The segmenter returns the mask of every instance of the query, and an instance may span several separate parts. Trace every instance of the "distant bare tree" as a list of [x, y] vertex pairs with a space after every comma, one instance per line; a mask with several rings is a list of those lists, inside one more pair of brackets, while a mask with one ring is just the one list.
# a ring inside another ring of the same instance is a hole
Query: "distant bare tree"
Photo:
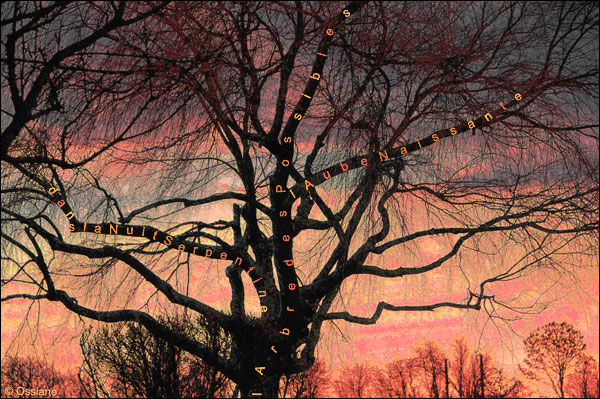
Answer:
[[485, 385], [485, 398], [526, 398], [531, 397], [531, 392], [525, 385], [522, 380], [516, 377], [508, 377], [501, 368], [491, 365], [488, 372], [484, 371]]
[[[7, 356], [2, 363], [1, 382], [2, 380], [2, 397], [14, 397], [37, 396], [33, 394], [27, 394], [18, 391], [18, 388], [37, 390], [55, 390], [55, 397], [85, 397], [85, 390], [75, 375], [66, 374], [58, 371], [54, 366], [33, 357], [21, 357]], [[7, 395], [7, 388], [12, 389], [12, 395]], [[42, 394], [39, 396], [46, 396], [46, 394]]]
[[599, 398], [599, 377], [598, 362], [592, 357], [584, 354], [575, 373], [567, 377], [566, 392], [570, 397], [577, 398]]
[[[476, 398], [481, 397], [498, 398], [511, 397], [515, 398], [520, 397], [527, 397], [529, 392], [521, 380], [514, 377], [507, 377], [503, 370], [497, 365], [493, 356], [486, 353], [479, 356], [467, 343], [464, 337], [454, 339], [452, 356], [450, 356], [450, 379], [453, 390], [459, 398]], [[481, 391], [482, 379], [483, 379], [484, 392]], [[483, 360], [483, 364], [479, 363]]]
[[449, 372], [452, 376], [451, 383], [459, 398], [467, 397], [465, 395], [467, 391], [468, 381], [468, 376], [467, 371], [469, 367], [469, 363], [471, 358], [470, 348], [468, 346], [464, 337], [460, 337], [454, 340], [453, 345], [452, 361], [450, 363], [450, 368]]
[[444, 393], [444, 363], [445, 355], [442, 349], [433, 341], [427, 340], [415, 348], [415, 356], [413, 359], [413, 363], [420, 381], [420, 385], [425, 388], [428, 397], [435, 398], [440, 398]]
[[[358, 374], [352, 369], [342, 371], [340, 377], [335, 383], [338, 394], [349, 396], [367, 393], [375, 397], [391, 398], [448, 397], [473, 398], [486, 397], [491, 398], [528, 397], [530, 392], [518, 378], [507, 376], [491, 355], [487, 354], [482, 355], [483, 365], [480, 365], [480, 356], [471, 349], [462, 336], [454, 341], [453, 350], [450, 355], [433, 341], [426, 341], [412, 348], [415, 354], [405, 359], [398, 359], [383, 365], [378, 370], [362, 368]], [[444, 359], [449, 359], [449, 390], [446, 394]], [[481, 382], [483, 378], [485, 390], [481, 393]], [[365, 378], [356, 378], [355, 374], [360, 376]], [[345, 385], [343, 378], [347, 377]]]
[[417, 380], [417, 371], [415, 367], [414, 359], [398, 359], [384, 366], [377, 374], [375, 378], [375, 391], [379, 397], [410, 398], [418, 398], [424, 396], [423, 388]]
[[337, 397], [342, 398], [368, 398], [374, 396], [374, 387], [375, 377], [377, 370], [363, 363], [364, 364], [357, 364], [351, 367], [346, 367], [341, 370], [340, 371], [336, 379], [333, 380], [333, 387]]
[[[81, 372], [90, 383], [87, 388], [89, 397], [188, 397], [209, 398], [232, 397], [232, 384], [225, 376], [176, 346], [159, 337], [153, 335], [140, 325], [131, 322], [111, 327], [102, 327], [92, 335], [87, 331], [81, 338], [81, 346], [84, 357]], [[229, 349], [229, 340], [218, 327], [200, 319], [193, 322], [185, 318], [169, 318], [164, 324], [169, 326], [172, 330], [205, 343], [216, 351], [226, 353]]]
[[560, 398], [565, 398], [565, 385], [569, 377], [575, 370], [582, 360], [586, 346], [582, 334], [569, 323], [565, 322], [550, 322], [532, 331], [524, 341], [525, 349], [527, 357], [524, 361], [523, 371], [529, 378], [548, 383]]
[[304, 372], [283, 377], [281, 382], [280, 397], [285, 398], [315, 398], [322, 397], [326, 388], [329, 384], [328, 373], [324, 362], [317, 359], [312, 368]]

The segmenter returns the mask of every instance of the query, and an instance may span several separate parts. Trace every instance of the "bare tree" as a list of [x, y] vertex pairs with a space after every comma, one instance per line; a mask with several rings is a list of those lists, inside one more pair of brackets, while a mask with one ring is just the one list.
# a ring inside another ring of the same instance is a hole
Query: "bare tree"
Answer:
[[338, 398], [368, 398], [374, 396], [374, 388], [375, 376], [377, 371], [373, 368], [363, 363], [364, 364], [357, 364], [351, 367], [346, 367], [342, 369], [338, 376], [333, 382], [333, 387]]
[[[90, 397], [199, 397], [203, 398], [232, 397], [231, 382], [220, 373], [176, 346], [159, 337], [153, 335], [137, 323], [127, 322], [112, 328], [105, 325], [92, 335], [91, 331], [84, 332], [80, 343], [84, 357], [81, 372], [85, 377], [84, 381], [89, 381], [87, 392]], [[217, 326], [201, 319], [193, 322], [184, 317], [170, 317], [160, 321], [173, 331], [203, 343], [220, 353], [226, 353], [229, 349], [229, 340]]]
[[417, 380], [417, 371], [415, 367], [414, 359], [398, 359], [386, 365], [375, 377], [375, 391], [379, 397], [412, 398], [416, 398], [425, 396]]
[[63, 373], [57, 370], [52, 364], [48, 364], [44, 361], [31, 357], [23, 357], [7, 356], [2, 363], [2, 371], [1, 375], [2, 385], [2, 393], [3, 397], [19, 397], [28, 396], [41, 397], [45, 396], [66, 397], [84, 397], [85, 389], [80, 383], [77, 376]]
[[[472, 381], [470, 392], [474, 395], [465, 397], [507, 398], [526, 398], [531, 396], [531, 392], [524, 384], [522, 380], [517, 377], [509, 377], [497, 364], [493, 356], [488, 354], [475, 356], [473, 353], [471, 364], [473, 368], [477, 368], [479, 372], [476, 379]], [[479, 363], [481, 358], [484, 364]], [[482, 381], [484, 390], [481, 391], [482, 385]], [[480, 372], [483, 368], [483, 373]]]
[[311, 368], [304, 372], [296, 374], [283, 376], [280, 389], [280, 397], [285, 398], [316, 398], [321, 397], [325, 394], [325, 390], [328, 384], [328, 373], [324, 362], [317, 359]]
[[470, 355], [468, 346], [464, 337], [459, 337], [453, 343], [453, 359], [451, 362], [450, 367], [453, 378], [451, 379], [453, 388], [454, 388], [460, 398], [464, 397], [468, 383], [467, 382], [468, 377], [467, 372]]
[[[427, 341], [413, 348], [415, 354], [409, 358], [396, 360], [383, 366], [383, 371], [376, 374], [375, 381], [375, 391], [379, 397], [411, 398], [426, 397], [449, 397], [471, 398], [484, 397], [496, 398], [511, 397], [528, 397], [529, 393], [520, 379], [507, 376], [490, 354], [477, 354], [468, 345], [463, 337], [455, 339], [452, 353], [449, 354], [432, 341]], [[448, 384], [448, 392], [445, 388], [445, 360], [448, 360], [449, 367]], [[483, 380], [485, 389], [481, 393], [481, 384]], [[483, 364], [479, 363], [482, 358]]]
[[592, 356], [584, 355], [575, 373], [568, 378], [566, 386], [566, 391], [571, 397], [586, 398], [599, 398], [599, 376], [598, 363]]
[[523, 370], [527, 376], [533, 379], [549, 383], [556, 394], [561, 398], [565, 398], [565, 385], [569, 377], [581, 361], [586, 347], [582, 334], [569, 323], [564, 322], [560, 323], [552, 322], [535, 329], [524, 341], [527, 357], [524, 361], [524, 366]]
[[[529, 393], [522, 381], [517, 378], [507, 377], [502, 369], [497, 364], [492, 355], [488, 354], [476, 353], [467, 343], [464, 337], [459, 337], [454, 340], [452, 353], [450, 357], [450, 365], [451, 385], [457, 397], [464, 398], [490, 397], [494, 398], [511, 397], [527, 397]], [[484, 389], [482, 393], [482, 384]]]
[[427, 341], [415, 349], [416, 354], [412, 361], [415, 366], [415, 370], [421, 389], [424, 389], [425, 395], [420, 396], [439, 397], [449, 397], [455, 394], [459, 397], [466, 398], [489, 397], [493, 398], [512, 397], [526, 397], [527, 393], [523, 384], [519, 379], [507, 377], [491, 355], [474, 352], [466, 343], [464, 338], [459, 338], [454, 341], [454, 356], [450, 357], [449, 366], [452, 376], [449, 380], [455, 392], [445, 391], [445, 367], [444, 362], [448, 354], [432, 341]]
[[[56, 301], [78, 316], [108, 323], [132, 321], [196, 357], [237, 384], [241, 395], [277, 396], [282, 376], [310, 370], [324, 322], [376, 323], [383, 312], [429, 312], [442, 307], [484, 312], [495, 322], [542, 309], [544, 304], [502, 295], [493, 288], [541, 271], [556, 281], [598, 253], [598, 7], [588, 2], [427, 3], [413, 2], [294, 2], [65, 2], [43, 3], [4, 2], [2, 8], [2, 302], [17, 298]], [[446, 299], [421, 297], [394, 304], [381, 298], [371, 315], [359, 315], [344, 307], [345, 281], [371, 278], [411, 280], [443, 269], [458, 270]], [[232, 339], [227, 357], [161, 323], [155, 314], [166, 305], [184, 308], [218, 324]], [[214, 282], [223, 263], [231, 294], [229, 310], [197, 299], [212, 283], [199, 287], [196, 278], [210, 268]], [[433, 259], [419, 252], [424, 238], [438, 243], [441, 251]], [[260, 304], [246, 300], [247, 290], [257, 294]], [[147, 300], [133, 305], [136, 292]]]
[[443, 394], [444, 378], [444, 363], [445, 355], [440, 347], [434, 341], [428, 340], [415, 348], [415, 355], [413, 362], [421, 381], [421, 385], [425, 388], [428, 396], [432, 398], [439, 398]]

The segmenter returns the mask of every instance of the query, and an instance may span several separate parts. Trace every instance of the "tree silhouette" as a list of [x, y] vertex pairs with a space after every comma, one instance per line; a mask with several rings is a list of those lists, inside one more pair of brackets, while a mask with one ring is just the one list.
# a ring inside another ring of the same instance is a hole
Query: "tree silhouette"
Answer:
[[[56, 397], [84, 397], [85, 389], [75, 375], [59, 372], [54, 366], [33, 357], [23, 357], [7, 356], [2, 363], [2, 371], [1, 375], [2, 385], [2, 397], [21, 397], [28, 396], [38, 397], [36, 393], [23, 392], [18, 388], [32, 390], [45, 390], [39, 393], [39, 397], [52, 395]], [[7, 388], [13, 389], [11, 394]]]
[[[335, 321], [374, 325], [384, 312], [417, 312], [448, 308], [484, 312], [495, 322], [544, 308], [543, 303], [531, 302], [496, 289], [537, 272], [557, 280], [598, 253], [598, 67], [597, 62], [598, 8], [591, 3], [493, 3], [347, 2], [70, 2], [4, 2], [2, 9], [2, 300], [56, 301], [77, 316], [107, 323], [138, 322], [156, 336], [202, 360], [238, 385], [241, 396], [278, 396], [281, 377], [311, 369], [324, 324]], [[219, 325], [231, 339], [231, 349], [226, 356], [162, 323], [155, 315], [171, 307], [183, 308]], [[366, 316], [344, 306], [350, 280], [398, 279], [424, 292], [406, 300], [380, 298]], [[428, 290], [417, 278], [452, 269], [453, 293]], [[220, 281], [228, 282], [229, 307], [202, 295], [221, 292]], [[431, 242], [440, 248], [434, 255], [422, 253]], [[477, 136], [459, 134], [477, 128]]]
[[[375, 384], [374, 392], [380, 397], [412, 398], [425, 397], [452, 397], [469, 398], [488, 397], [492, 398], [513, 397], [528, 397], [528, 392], [523, 384], [519, 379], [506, 376], [505, 372], [499, 367], [493, 357], [487, 353], [483, 355], [483, 377], [480, 373], [480, 357], [468, 345], [464, 337], [455, 338], [451, 351], [446, 352], [433, 341], [426, 341], [413, 348], [414, 355], [408, 358], [395, 360], [385, 365], [371, 377]], [[445, 386], [445, 360], [448, 361], [448, 376], [449, 388], [447, 394]], [[482, 376], [484, 381], [485, 392], [481, 393], [481, 380]]]
[[558, 396], [564, 399], [565, 395], [565, 384], [571, 373], [581, 360], [586, 346], [581, 333], [570, 324], [565, 322], [560, 323], [552, 322], [538, 328], [529, 334], [524, 343], [527, 357], [524, 361], [525, 366], [523, 369], [530, 378], [547, 381]]
[[444, 363], [445, 355], [440, 347], [434, 341], [428, 340], [415, 349], [415, 356], [413, 359], [413, 364], [421, 380], [421, 386], [425, 387], [428, 397], [434, 398], [438, 398], [446, 394], [443, 390], [444, 384]]
[[460, 398], [465, 397], [468, 384], [469, 386], [467, 372], [470, 359], [470, 350], [464, 337], [460, 337], [453, 342], [453, 360], [451, 363], [449, 372], [452, 374], [452, 385]]
[[[205, 365], [202, 361], [163, 339], [153, 335], [137, 323], [130, 322], [112, 327], [102, 327], [91, 336], [91, 332], [84, 332], [80, 343], [84, 357], [81, 372], [90, 383], [86, 390], [89, 397], [198, 397], [202, 398], [231, 397], [232, 393], [231, 382], [216, 370]], [[161, 321], [172, 330], [203, 343], [222, 354], [229, 350], [229, 340], [218, 327], [200, 319], [193, 322], [186, 318], [171, 317]]]
[[312, 398], [323, 397], [325, 389], [328, 384], [328, 378], [326, 366], [324, 362], [317, 359], [312, 367], [308, 370], [304, 372], [291, 375], [287, 375], [282, 378], [280, 390], [280, 397], [285, 398]]
[[566, 387], [566, 391], [571, 397], [586, 398], [599, 398], [599, 379], [598, 362], [592, 357], [584, 354], [575, 373], [568, 377]]
[[344, 368], [337, 378], [333, 382], [333, 387], [338, 398], [365, 398], [374, 397], [373, 388], [374, 390], [374, 379], [376, 371], [371, 367], [365, 364], [357, 364], [353, 366]]
[[416, 372], [413, 359], [398, 359], [385, 365], [384, 369], [375, 376], [375, 391], [379, 397], [412, 398], [424, 397], [416, 377]]

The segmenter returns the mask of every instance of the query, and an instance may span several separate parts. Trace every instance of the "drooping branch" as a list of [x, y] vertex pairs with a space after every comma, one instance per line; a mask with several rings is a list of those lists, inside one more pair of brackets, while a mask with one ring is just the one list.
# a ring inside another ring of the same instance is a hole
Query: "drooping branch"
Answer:
[[38, 300], [47, 299], [47, 295], [45, 294], [38, 295], [24, 294], [12, 294], [1, 298], [1, 302], [8, 301], [14, 299], [21, 299]]
[[[180, 203], [185, 207], [191, 207], [210, 203], [228, 199], [234, 199], [246, 202], [252, 201], [252, 198], [245, 194], [233, 192], [229, 192], [216, 194], [203, 198], [194, 200], [183, 198], [176, 198], [164, 199], [144, 206], [131, 212], [121, 220], [121, 223], [128, 224], [134, 217], [147, 211], [165, 205]], [[269, 216], [272, 215], [272, 210], [265, 205], [257, 201], [254, 201], [254, 205], [264, 213]]]
[[172, 330], [166, 327], [151, 316], [141, 311], [127, 309], [108, 311], [97, 311], [87, 307], [79, 305], [77, 301], [62, 290], [56, 290], [55, 292], [47, 295], [47, 299], [51, 301], [59, 301], [68, 309], [74, 313], [91, 319], [108, 323], [113, 323], [127, 321], [134, 321], [141, 324], [157, 337], [160, 337], [170, 343], [179, 347], [200, 358], [210, 366], [218, 370], [232, 380], [236, 380], [237, 376], [235, 365], [230, 363], [228, 360], [221, 356], [214, 350], [194, 340]]
[[249, 255], [243, 249], [228, 245], [224, 242], [220, 240], [221, 246], [215, 246], [200, 244], [187, 240], [180, 239], [152, 226], [111, 223], [94, 223], [80, 222], [75, 215], [66, 201], [65, 194], [51, 187], [47, 189], [52, 198], [69, 220], [69, 228], [71, 232], [84, 232], [107, 235], [116, 235], [145, 238], [152, 242], [158, 242], [180, 251], [213, 259], [228, 260], [234, 260], [237, 264], [241, 265], [245, 268], [250, 268], [253, 262]]
[[[106, 258], [112, 258], [120, 260], [132, 268], [159, 291], [163, 294], [173, 303], [190, 308], [204, 315], [220, 322], [227, 329], [232, 329], [235, 325], [231, 316], [229, 316], [193, 298], [180, 293], [172, 287], [169, 283], [162, 279], [140, 261], [128, 252], [120, 249], [108, 246], [100, 248], [89, 248], [78, 245], [67, 243], [57, 238], [36, 224], [19, 215], [8, 210], [3, 211], [29, 226], [47, 241], [52, 249], [68, 253], [82, 255], [91, 259]], [[47, 287], [49, 292], [54, 288], [51, 279]], [[49, 276], [49, 273], [42, 268], [41, 270], [44, 274]], [[34, 260], [38, 257], [34, 256]]]
[[384, 310], [393, 311], [432, 311], [438, 308], [445, 307], [464, 309], [480, 310], [482, 298], [480, 298], [473, 304], [465, 304], [450, 302], [444, 302], [428, 305], [418, 305], [396, 306], [383, 301], [379, 302], [375, 311], [371, 317], [363, 317], [352, 315], [347, 312], [337, 312], [329, 313], [322, 317], [325, 320], [335, 320], [340, 319], [357, 324], [370, 325], [376, 323]]

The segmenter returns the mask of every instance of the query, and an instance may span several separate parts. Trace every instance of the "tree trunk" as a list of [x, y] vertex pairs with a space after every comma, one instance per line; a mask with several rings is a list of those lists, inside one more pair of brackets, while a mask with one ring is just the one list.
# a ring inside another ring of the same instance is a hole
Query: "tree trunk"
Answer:
[[565, 398], [564, 391], [564, 386], [563, 388], [564, 382], [564, 375], [561, 371], [559, 374], [559, 382], [560, 396], [561, 398]]
[[449, 387], [448, 368], [448, 360], [446, 359], [444, 360], [445, 368], [445, 389], [446, 387], [445, 396], [447, 398], [449, 398]]
[[[273, 338], [260, 326], [246, 326], [233, 338], [232, 353], [235, 357], [232, 361], [238, 366], [238, 373], [237, 384], [243, 398], [274, 398], [278, 397], [279, 386], [282, 375], [282, 359], [288, 358]], [[272, 351], [271, 346], [278, 346], [278, 352]]]
[[250, 384], [240, 384], [241, 398], [277, 398], [281, 376], [271, 376], [265, 375], [265, 376], [248, 381]]
[[480, 366], [480, 378], [481, 398], [485, 398], [485, 391], [484, 376], [483, 359], [482, 354], [479, 354]]
[[437, 385], [437, 374], [435, 368], [435, 364], [433, 365], [432, 376], [432, 393], [434, 398], [439, 398], [439, 393]]
[[463, 398], [463, 360], [461, 357], [459, 360], [459, 366], [458, 385], [458, 391], [459, 397]]

